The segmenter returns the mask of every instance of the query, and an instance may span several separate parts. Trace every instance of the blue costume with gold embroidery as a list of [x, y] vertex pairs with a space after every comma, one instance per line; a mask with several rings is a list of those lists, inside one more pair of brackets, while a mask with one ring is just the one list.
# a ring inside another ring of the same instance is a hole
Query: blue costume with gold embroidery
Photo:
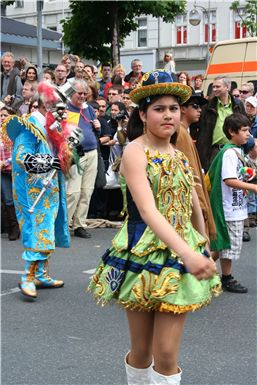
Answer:
[[47, 156], [51, 159], [55, 159], [53, 151], [49, 144], [46, 131], [43, 125], [44, 118], [42, 114], [35, 112], [27, 118], [15, 116], [10, 117], [5, 124], [5, 128], [8, 135], [13, 142], [12, 164], [13, 192], [15, 206], [17, 218], [21, 229], [22, 241], [24, 247], [23, 258], [26, 262], [25, 271], [25, 276], [23, 276], [21, 286], [25, 284], [30, 287], [28, 293], [22, 293], [30, 296], [33, 291], [34, 279], [38, 286], [48, 286], [60, 287], [64, 282], [51, 279], [46, 273], [46, 263], [55, 246], [69, 247], [70, 243], [70, 239], [67, 221], [66, 196], [64, 182], [64, 178], [61, 172], [57, 170], [44, 194], [36, 206], [33, 212], [28, 212], [43, 187], [43, 182], [52, 170], [46, 169], [46, 172], [38, 173], [31, 173], [27, 171], [24, 162], [28, 155], [38, 154], [42, 156]]
[[[218, 295], [221, 290], [220, 280], [217, 274], [207, 280], [199, 281], [187, 271], [180, 257], [163, 243], [143, 221], [122, 178], [122, 186], [125, 186], [127, 218], [119, 232], [112, 241], [112, 245], [103, 256], [88, 288], [100, 303], [105, 304], [115, 300], [125, 308], [140, 310], [182, 313], [196, 310], [209, 303], [213, 294]], [[206, 241], [193, 227], [191, 222], [192, 204], [191, 191], [194, 184], [193, 176], [186, 158], [180, 151], [176, 150], [173, 158], [168, 154], [157, 154], [152, 157], [146, 149], [146, 154], [148, 162], [147, 171], [149, 182], [155, 198], [156, 207], [175, 229], [180, 236], [187, 242], [190, 247], [199, 252], [206, 254], [204, 248]]]

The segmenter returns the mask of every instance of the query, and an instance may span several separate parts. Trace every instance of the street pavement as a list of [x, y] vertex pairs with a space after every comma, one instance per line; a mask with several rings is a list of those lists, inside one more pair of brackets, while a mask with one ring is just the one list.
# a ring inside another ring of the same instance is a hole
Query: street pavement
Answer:
[[[23, 262], [21, 258], [22, 248], [20, 241], [9, 242], [5, 233], [2, 235], [1, 292], [1, 385], [126, 385], [123, 363], [123, 357], [129, 349], [129, 339], [125, 312], [116, 306], [98, 307], [86, 289], [93, 271], [117, 230], [113, 229], [91, 229], [92, 238], [86, 240], [72, 237], [71, 249], [57, 249], [50, 261], [50, 275], [65, 280], [65, 287], [58, 289], [40, 290], [38, 298], [34, 301], [25, 300], [21, 295], [17, 286], [23, 267]], [[183, 373], [181, 385], [256, 385], [256, 348], [256, 293], [257, 229], [251, 230], [252, 241], [243, 244], [242, 258], [234, 264], [234, 276], [249, 289], [248, 294], [240, 294], [224, 293], [203, 310], [189, 315], [187, 321], [182, 343], [179, 363], [183, 369]]]

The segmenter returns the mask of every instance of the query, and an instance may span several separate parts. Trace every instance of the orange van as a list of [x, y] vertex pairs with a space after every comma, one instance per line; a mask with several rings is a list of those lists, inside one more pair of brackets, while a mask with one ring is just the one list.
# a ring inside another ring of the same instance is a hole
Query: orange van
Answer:
[[227, 75], [232, 81], [232, 88], [240, 88], [243, 82], [253, 82], [255, 86], [255, 92], [257, 92], [257, 37], [249, 37], [249, 38], [221, 41], [214, 46], [210, 60], [204, 77], [203, 88], [204, 95], [210, 95], [211, 91], [211, 88], [214, 78], [220, 75]]

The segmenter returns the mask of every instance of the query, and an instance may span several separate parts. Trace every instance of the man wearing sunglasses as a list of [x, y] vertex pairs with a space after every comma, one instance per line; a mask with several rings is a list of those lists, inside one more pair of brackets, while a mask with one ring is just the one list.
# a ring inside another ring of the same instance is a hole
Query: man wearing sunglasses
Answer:
[[96, 118], [94, 110], [92, 107], [86, 104], [86, 98], [88, 91], [88, 84], [83, 80], [75, 80], [71, 85], [76, 92], [71, 96], [71, 101], [67, 106], [67, 123], [72, 124], [80, 128], [83, 133], [83, 138], [78, 149], [80, 160], [81, 173], [78, 172], [76, 165], [72, 165], [70, 172], [71, 176], [68, 180], [67, 185], [67, 197], [68, 219], [70, 229], [74, 229], [74, 235], [81, 238], [90, 238], [91, 234], [86, 229], [86, 221], [90, 202], [94, 187], [97, 171], [98, 156], [97, 155], [97, 141], [95, 131], [100, 131], [100, 122]]
[[199, 200], [205, 222], [206, 233], [212, 238], [214, 238], [216, 234], [216, 230], [211, 208], [208, 193], [204, 181], [201, 162], [200, 161], [199, 156], [190, 134], [190, 125], [199, 122], [200, 117], [203, 106], [207, 104], [207, 100], [203, 97], [193, 91], [193, 93], [189, 100], [181, 106], [181, 121], [176, 143], [176, 148], [181, 151], [186, 155], [193, 170], [194, 180], [196, 184], [195, 187]]
[[238, 98], [234, 98], [230, 92], [231, 86], [231, 80], [225, 76], [217, 76], [213, 82], [213, 96], [203, 108], [200, 120], [200, 128], [197, 143], [197, 148], [203, 168], [207, 171], [212, 160], [219, 151], [228, 141], [223, 131], [223, 124], [226, 117], [237, 112], [245, 115], [245, 111], [243, 103]]

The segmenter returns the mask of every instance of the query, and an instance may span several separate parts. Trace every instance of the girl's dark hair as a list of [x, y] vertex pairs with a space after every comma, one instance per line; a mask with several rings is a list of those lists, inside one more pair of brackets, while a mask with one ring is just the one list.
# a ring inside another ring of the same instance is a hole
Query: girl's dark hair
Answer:
[[15, 115], [16, 113], [16, 111], [12, 108], [8, 106], [5, 106], [4, 104], [4, 106], [0, 108], [0, 111], [6, 110], [7, 111], [9, 115]]
[[240, 113], [234, 113], [229, 116], [225, 118], [223, 126], [223, 131], [227, 138], [230, 139], [231, 139], [231, 135], [229, 131], [231, 131], [237, 133], [243, 127], [247, 127], [245, 126], [251, 127], [251, 124], [248, 118], [244, 115]]
[[36, 77], [35, 80], [37, 81], [38, 80], [38, 76], [36, 67], [32, 66], [30, 66], [26, 69], [25, 76], [26, 81], [27, 79], [27, 74], [30, 69], [33, 69], [35, 72]]
[[[148, 97], [143, 99], [139, 102], [139, 106], [134, 108], [130, 116], [127, 126], [127, 136], [130, 142], [131, 141], [144, 134], [144, 125], [140, 117], [139, 112], [140, 111], [146, 113], [147, 110], [149, 106], [158, 100], [165, 95], [160, 95], [150, 96]], [[170, 143], [175, 144], [177, 139], [177, 133], [175, 133], [171, 136], [170, 140]], [[180, 97], [174, 95], [170, 95], [177, 99], [178, 103], [181, 104], [181, 101]]]

